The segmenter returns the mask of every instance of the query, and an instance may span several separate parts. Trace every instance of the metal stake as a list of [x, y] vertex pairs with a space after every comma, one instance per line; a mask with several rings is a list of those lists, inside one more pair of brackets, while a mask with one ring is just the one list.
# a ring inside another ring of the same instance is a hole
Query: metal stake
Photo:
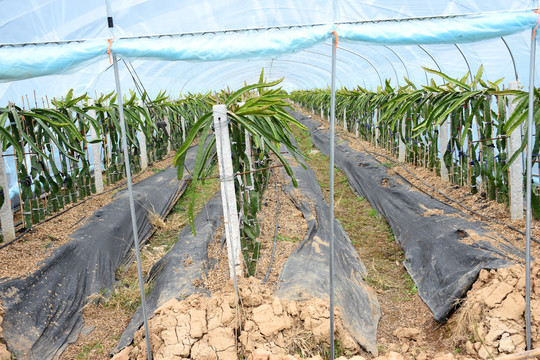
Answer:
[[335, 85], [336, 63], [336, 53], [337, 47], [335, 35], [332, 39], [332, 61], [331, 84], [331, 97], [330, 128], [330, 170], [329, 168], [330, 184], [329, 206], [330, 214], [330, 337], [331, 359], [333, 360], [335, 355], [334, 342], [334, 164], [335, 160], [334, 155], [335, 149]]
[[[149, 332], [148, 321], [146, 311], [146, 305], [142, 270], [140, 253], [139, 236], [134, 201], [128, 148], [123, 107], [123, 99], [121, 89], [119, 76], [117, 56], [113, 53], [112, 56], [116, 87], [118, 103], [122, 142], [123, 151], [126, 170], [126, 178], [127, 182], [130, 208], [132, 222], [132, 226], [137, 265], [138, 278], [142, 309], [147, 349], [147, 354], [148, 360], [152, 360], [151, 346]], [[108, 19], [110, 30], [112, 34], [113, 25], [112, 14], [110, 6], [110, 0], [106, 0]]]
[[531, 33], [530, 73], [529, 76], [529, 95], [527, 132], [527, 154], [526, 193], [526, 340], [527, 350], [531, 350], [531, 326], [530, 297], [531, 284], [530, 283], [530, 258], [531, 236], [531, 210], [532, 156], [533, 145], [532, 141], [533, 121], [534, 111], [533, 107], [534, 95], [534, 80], [535, 62], [536, 44], [534, 28], [532, 28]]

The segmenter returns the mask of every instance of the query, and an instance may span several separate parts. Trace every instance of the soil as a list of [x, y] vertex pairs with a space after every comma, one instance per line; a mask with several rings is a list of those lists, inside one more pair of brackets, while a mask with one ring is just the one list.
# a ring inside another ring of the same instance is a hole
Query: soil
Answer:
[[[258, 269], [254, 278], [239, 281], [244, 336], [235, 344], [235, 332], [242, 334], [236, 321], [233, 285], [228, 280], [226, 244], [222, 245], [222, 233], [218, 233], [209, 248], [210, 262], [216, 266], [198, 285], [207, 289], [214, 295], [210, 299], [195, 295], [181, 301], [171, 300], [155, 313], [152, 343], [156, 353], [181, 355], [190, 350], [193, 358], [212, 358], [218, 352], [221, 358], [236, 356], [236, 345], [240, 346], [240, 353], [255, 359], [297, 358], [301, 355], [306, 358], [328, 358], [327, 339], [317, 336], [317, 330], [326, 329], [328, 303], [316, 298], [311, 304], [300, 304], [277, 299], [272, 294], [279, 274], [287, 258], [305, 235], [305, 222], [288, 197], [280, 189], [283, 178], [277, 177], [280, 207], [278, 239], [272, 269], [267, 284], [261, 285], [270, 261], [274, 236], [276, 205], [275, 177], [270, 178], [260, 215], [261, 255]], [[336, 175], [336, 217], [340, 220], [368, 270], [367, 282], [377, 293], [382, 314], [378, 329], [379, 359], [449, 359], [484, 358], [488, 350], [494, 355], [515, 352], [522, 348], [521, 333], [513, 329], [523, 325], [521, 306], [512, 308], [509, 315], [505, 313], [510, 301], [520, 304], [523, 294], [520, 267], [482, 273], [460, 310], [444, 326], [433, 320], [432, 314], [416, 293], [416, 289], [402, 264], [403, 254], [395, 242], [387, 224], [363, 199], [352, 192], [343, 173], [339, 171]], [[106, 306], [91, 304], [83, 310], [87, 332], [63, 354], [62, 359], [106, 359], [138, 305], [135, 295], [131, 304], [117, 303]], [[43, 250], [49, 235], [60, 240], [48, 240], [55, 248], [70, 240], [64, 234], [72, 233], [74, 224], [102, 205], [86, 208], [82, 205], [58, 217], [58, 224], [41, 233], [40, 227], [26, 235], [25, 239], [0, 251], [0, 277], [15, 277], [27, 274], [49, 254], [49, 249]], [[470, 195], [467, 190], [445, 183], [428, 170], [405, 164], [406, 168], [425, 182], [474, 210], [524, 231], [526, 222], [510, 220], [507, 209], [478, 195]], [[315, 149], [306, 147], [310, 166], [314, 169], [324, 194], [328, 201], [328, 161]], [[336, 355], [357, 359], [374, 357], [350, 345], [346, 334], [340, 329]], [[155, 259], [170, 247], [159, 242], [156, 235], [143, 250], [148, 261], [147, 270]], [[457, 205], [424, 185], [399, 166], [394, 166], [392, 170], [431, 195], [453, 206]], [[144, 358], [145, 343], [139, 331], [134, 345], [118, 355], [117, 359]], [[373, 151], [389, 157], [387, 152], [360, 141], [337, 127], [337, 133], [355, 149]], [[488, 221], [493, 230], [502, 234], [523, 249], [524, 237], [504, 226]], [[540, 290], [539, 265], [533, 269], [534, 291]], [[538, 296], [535, 291], [533, 299], [533, 320], [538, 324]], [[532, 231], [533, 237], [540, 238], [540, 225], [534, 219]], [[123, 276], [130, 281], [136, 280], [134, 266]], [[538, 245], [533, 242], [533, 256], [540, 258]], [[129, 284], [123, 280], [118, 292]], [[389, 162], [384, 157], [378, 156], [381, 162]], [[535, 329], [535, 346], [539, 340]], [[499, 321], [506, 330], [498, 334], [501, 328]], [[0, 338], [0, 356], [3, 343]], [[486, 219], [471, 215], [481, 221]]]
[[[281, 171], [273, 171], [270, 177], [268, 189], [264, 194], [258, 216], [260, 229], [259, 240], [261, 244], [260, 255], [254, 277], [263, 283], [271, 263], [271, 269], [263, 288], [273, 291], [287, 259], [306, 235], [307, 231], [307, 224], [301, 213], [296, 207], [289, 196], [281, 189], [284, 181]], [[221, 290], [228, 280], [229, 270], [226, 249], [223, 234], [223, 225], [217, 231], [214, 241], [208, 248], [209, 262], [214, 265], [209, 271], [207, 276], [200, 285], [205, 288], [209, 289], [211, 293]], [[278, 230], [276, 236], [276, 213], [278, 213]], [[274, 256], [272, 254], [275, 241], [275, 247]], [[279, 199], [279, 213], [277, 210]]]

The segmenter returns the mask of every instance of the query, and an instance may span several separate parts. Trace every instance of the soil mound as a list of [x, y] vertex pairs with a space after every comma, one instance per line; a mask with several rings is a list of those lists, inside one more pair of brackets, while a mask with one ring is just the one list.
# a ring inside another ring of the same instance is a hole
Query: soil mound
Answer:
[[[273, 296], [270, 289], [259, 286], [256, 280], [240, 280], [239, 286], [240, 312], [236, 312], [236, 302], [233, 283], [229, 282], [222, 290], [215, 293], [210, 297], [194, 294], [183, 300], [172, 299], [156, 310], [153, 317], [149, 322], [152, 351], [155, 359], [182, 359], [186, 358], [207, 359], [236, 359], [242, 357], [248, 359], [269, 359], [272, 353], [272, 359], [303, 358], [316, 356], [327, 350], [329, 339], [329, 302], [316, 298], [306, 301], [283, 300]], [[134, 343], [115, 356], [113, 360], [146, 359], [146, 341], [144, 337], [144, 330], [140, 329], [135, 335]], [[340, 312], [336, 308], [336, 337], [342, 349], [352, 355], [360, 350], [359, 346], [347, 331], [342, 327]]]
[[[515, 353], [525, 350], [526, 345], [525, 322], [525, 287], [526, 281], [524, 268], [521, 264], [495, 270], [482, 270], [463, 304], [454, 317], [456, 324], [456, 330], [454, 335], [464, 346], [465, 351], [472, 356], [484, 359], [490, 358], [490, 354], [494, 357], [499, 355]], [[540, 261], [536, 260], [531, 267], [531, 332], [532, 348], [539, 348], [540, 342]]]

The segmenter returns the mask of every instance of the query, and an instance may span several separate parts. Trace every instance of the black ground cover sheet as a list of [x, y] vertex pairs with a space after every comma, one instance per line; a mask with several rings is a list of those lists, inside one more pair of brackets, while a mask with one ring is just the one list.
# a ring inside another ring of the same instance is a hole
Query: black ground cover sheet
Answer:
[[[115, 273], [120, 266], [125, 265], [133, 257], [134, 243], [128, 194], [125, 190], [118, 193], [115, 200], [94, 213], [82, 226], [71, 235], [73, 240], [57, 249], [41, 264], [39, 269], [28, 277], [4, 281], [0, 283], [0, 299], [6, 312], [3, 323], [3, 335], [7, 342], [9, 350], [19, 358], [41, 360], [59, 357], [68, 344], [76, 341], [84, 326], [82, 310], [91, 295], [108, 293], [113, 289], [115, 282]], [[153, 231], [148, 217], [151, 211], [162, 216], [168, 213], [180, 195], [185, 189], [187, 182], [178, 180], [176, 168], [171, 167], [133, 185], [139, 236], [141, 243], [147, 240]], [[192, 148], [185, 165], [193, 169], [195, 148]]]
[[[290, 179], [284, 187], [285, 192], [291, 197], [308, 222], [308, 234], [286, 263], [278, 286], [277, 295], [287, 299], [305, 300], [317, 297], [324, 299], [329, 299], [329, 209], [323, 199], [321, 190], [312, 169], [306, 169], [297, 163], [293, 167], [295, 176], [298, 181], [298, 188], [294, 188]], [[217, 194], [199, 214], [196, 219], [197, 236], [192, 235], [188, 225], [179, 236], [178, 241], [167, 255], [155, 265], [151, 272], [155, 275], [155, 283], [147, 299], [147, 310], [150, 318], [157, 308], [170, 299], [175, 298], [181, 300], [185, 297], [202, 290], [193, 286], [192, 281], [200, 278], [212, 264], [208, 264], [207, 246], [213, 239], [216, 229], [222, 222], [221, 198]], [[363, 281], [365, 269], [340, 223], [335, 221], [336, 246], [336, 284], [336, 305], [340, 307], [344, 324], [361, 346], [374, 353], [376, 352], [376, 331], [380, 312], [376, 297]], [[115, 351], [119, 351], [131, 343], [135, 332], [142, 324], [142, 313], [139, 309], [124, 332]], [[189, 265], [185, 265], [187, 259], [191, 259]]]
[[[296, 300], [306, 300], [314, 297], [329, 300], [329, 268], [330, 250], [329, 246], [330, 232], [329, 208], [323, 197], [321, 190], [313, 170], [304, 163], [300, 164], [285, 153], [293, 169], [294, 175], [298, 182], [298, 187], [294, 188], [290, 181], [284, 187], [284, 191], [291, 196], [297, 207], [303, 214], [308, 226], [308, 233], [296, 250], [292, 253], [285, 265], [281, 275], [276, 293], [279, 297]], [[377, 327], [380, 316], [380, 308], [375, 294], [365, 283], [363, 278], [366, 274], [366, 270], [345, 231], [338, 220], [334, 221], [334, 245], [335, 249], [334, 278], [335, 305], [340, 308], [342, 318], [344, 326], [361, 346], [373, 354], [377, 353], [376, 339]]]
[[[203, 291], [192, 284], [193, 280], [201, 279], [211, 265], [208, 258], [207, 247], [213, 240], [217, 229], [222, 223], [223, 212], [220, 191], [208, 202], [195, 219], [196, 236], [193, 234], [188, 224], [179, 235], [178, 240], [168, 253], [153, 266], [150, 272], [149, 277], [154, 283], [150, 292], [146, 298], [147, 315], [150, 319], [153, 315], [154, 311], [169, 300], [175, 298], [182, 300], [192, 294]], [[134, 315], [124, 331], [114, 352], [119, 351], [132, 343], [135, 333], [143, 323], [143, 316], [141, 306]]]
[[[466, 291], [471, 287], [481, 269], [492, 269], [508, 266], [523, 259], [525, 255], [513, 246], [501, 235], [490, 230], [485, 223], [472, 220], [469, 216], [415, 189], [399, 175], [390, 175], [387, 168], [375, 160], [372, 156], [351, 149], [344, 140], [336, 144], [335, 153], [336, 165], [345, 172], [350, 184], [357, 193], [365, 197], [376, 210], [387, 220], [393, 231], [396, 240], [403, 249], [405, 256], [404, 265], [417, 286], [419, 295], [432, 311], [437, 321], [444, 322], [455, 308], [456, 301], [466, 295]], [[330, 138], [328, 130], [319, 130], [320, 123], [296, 112], [293, 116], [309, 128], [313, 144], [325, 154], [329, 153], [329, 144]]]

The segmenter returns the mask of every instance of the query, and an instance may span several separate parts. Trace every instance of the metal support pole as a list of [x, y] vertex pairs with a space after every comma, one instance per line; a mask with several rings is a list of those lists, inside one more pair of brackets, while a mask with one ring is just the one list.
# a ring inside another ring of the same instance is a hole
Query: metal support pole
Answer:
[[152, 360], [151, 348], [146, 307], [142, 269], [140, 253], [139, 236], [134, 201], [130, 166], [124, 115], [123, 106], [123, 99], [121, 91], [118, 67], [117, 59], [116, 55], [113, 55], [113, 63], [115, 78], [118, 103], [122, 142], [128, 189], [130, 209], [132, 222], [132, 226], [137, 265], [138, 276], [140, 293], [146, 340], [148, 360]]
[[530, 265], [531, 261], [530, 257], [531, 237], [531, 202], [532, 180], [532, 156], [533, 144], [532, 140], [534, 108], [533, 109], [534, 95], [534, 75], [535, 67], [536, 41], [534, 35], [534, 28], [532, 28], [531, 33], [530, 73], [529, 76], [529, 95], [527, 133], [527, 159], [526, 188], [526, 340], [527, 350], [531, 350], [531, 328], [530, 293], [531, 289], [530, 278]]
[[335, 86], [336, 64], [336, 55], [337, 45], [335, 35], [332, 39], [332, 66], [331, 79], [330, 130], [330, 166], [329, 171], [330, 193], [329, 197], [330, 223], [330, 282], [330, 337], [331, 359], [333, 360], [335, 355], [334, 342], [334, 215], [334, 188], [335, 136]]
[[[122, 142], [125, 166], [126, 168], [126, 176], [132, 224], [132, 228], [134, 240], [134, 244], [136, 256], [139, 286], [145, 333], [147, 350], [147, 356], [148, 360], [152, 360], [151, 346], [149, 333], [148, 320], [146, 312], [146, 305], [142, 270], [140, 253], [139, 238], [134, 201], [131, 173], [127, 144], [127, 140], [125, 122], [123, 107], [123, 99], [121, 91], [117, 57], [113, 52], [112, 56], [116, 87], [121, 131]], [[113, 34], [113, 20], [110, 5], [110, 0], [106, 0], [107, 11], [109, 28], [112, 36]]]

